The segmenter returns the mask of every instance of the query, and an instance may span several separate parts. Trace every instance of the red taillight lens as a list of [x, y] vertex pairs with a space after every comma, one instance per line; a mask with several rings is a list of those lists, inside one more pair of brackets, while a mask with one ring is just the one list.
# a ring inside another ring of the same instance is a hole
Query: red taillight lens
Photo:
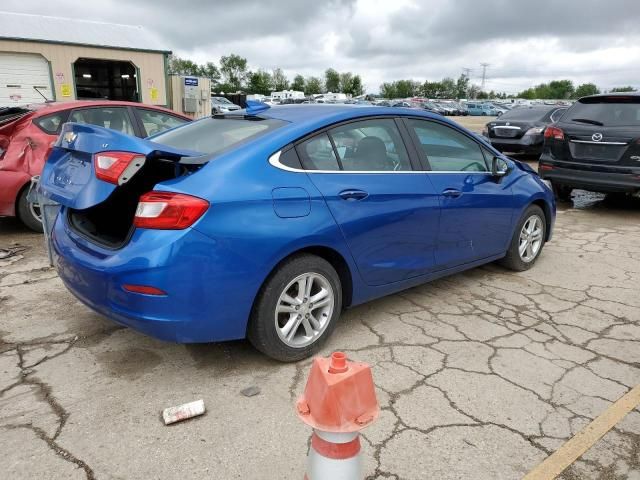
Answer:
[[203, 215], [209, 206], [209, 202], [200, 198], [184, 194], [168, 192], [148, 192], [140, 197], [134, 220], [134, 225], [139, 228], [158, 229], [183, 229], [190, 226]]
[[156, 287], [145, 285], [123, 284], [122, 287], [125, 291], [149, 295], [163, 296], [168, 294], [166, 292]]
[[556, 127], [550, 126], [548, 127], [547, 127], [544, 133], [544, 139], [548, 139], [552, 138], [558, 140], [564, 140], [564, 133], [562, 129]]
[[551, 165], [540, 164], [539, 167], [539, 171], [549, 171], [554, 169], [555, 168]]
[[129, 180], [144, 164], [145, 160], [145, 156], [137, 153], [127, 152], [101, 152], [94, 155], [94, 165], [95, 173], [97, 178], [106, 182], [118, 185], [122, 184]]

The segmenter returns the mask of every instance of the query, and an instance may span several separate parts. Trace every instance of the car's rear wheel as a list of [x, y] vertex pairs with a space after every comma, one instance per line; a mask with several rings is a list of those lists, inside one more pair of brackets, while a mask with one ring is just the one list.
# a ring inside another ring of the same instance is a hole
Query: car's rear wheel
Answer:
[[263, 286], [253, 308], [248, 329], [248, 338], [257, 349], [269, 356], [280, 361], [296, 361], [306, 358], [318, 350], [334, 329], [342, 307], [342, 294], [340, 278], [330, 263], [315, 255], [303, 254], [288, 259], [272, 273]]
[[544, 245], [546, 237], [546, 219], [543, 211], [538, 205], [531, 205], [526, 210], [518, 223], [508, 250], [506, 256], [498, 262], [507, 268], [516, 271], [522, 271], [527, 270], [533, 266], [539, 257]]
[[22, 223], [30, 229], [37, 232], [43, 232], [43, 226], [41, 216], [42, 215], [40, 205], [36, 203], [29, 202], [27, 198], [29, 189], [25, 188], [21, 193], [18, 200], [17, 211], [18, 216]]
[[555, 196], [558, 200], [565, 201], [570, 201], [571, 199], [572, 188], [566, 185], [555, 182], [551, 182], [553, 192]]

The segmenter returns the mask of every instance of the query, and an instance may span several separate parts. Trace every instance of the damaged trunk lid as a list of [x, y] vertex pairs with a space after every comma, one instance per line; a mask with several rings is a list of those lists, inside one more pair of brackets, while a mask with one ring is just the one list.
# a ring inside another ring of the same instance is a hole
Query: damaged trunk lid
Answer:
[[113, 192], [125, 185], [137, 176], [144, 175], [154, 161], [175, 163], [176, 173], [183, 158], [201, 157], [200, 153], [184, 149], [178, 149], [156, 143], [97, 126], [73, 123], [68, 123], [63, 126], [61, 133], [46, 162], [40, 180], [40, 189], [43, 196], [70, 209], [81, 210], [93, 207], [107, 200]]

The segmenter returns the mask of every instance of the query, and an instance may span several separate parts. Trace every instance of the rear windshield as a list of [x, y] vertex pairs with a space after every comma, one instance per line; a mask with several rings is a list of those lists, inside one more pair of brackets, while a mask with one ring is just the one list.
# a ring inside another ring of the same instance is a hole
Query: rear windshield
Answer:
[[574, 104], [565, 114], [562, 118], [562, 121], [570, 121], [574, 123], [591, 124], [602, 126], [640, 126], [640, 97], [628, 96], [630, 97], [594, 97], [582, 99]]
[[154, 142], [181, 149], [187, 149], [207, 154], [217, 154], [227, 149], [240, 145], [263, 135], [286, 124], [283, 120], [271, 119], [250, 119], [236, 118], [232, 119], [228, 118], [206, 118], [157, 135], [149, 139]]
[[500, 118], [500, 120], [519, 120], [538, 121], [543, 119], [553, 109], [543, 108], [525, 108], [515, 108], [504, 113]]

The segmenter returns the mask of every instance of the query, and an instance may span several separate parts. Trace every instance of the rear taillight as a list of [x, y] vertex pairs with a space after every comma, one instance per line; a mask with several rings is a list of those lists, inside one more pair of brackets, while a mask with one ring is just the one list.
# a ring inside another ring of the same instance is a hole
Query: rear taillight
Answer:
[[540, 164], [538, 168], [539, 168], [539, 171], [549, 171], [554, 169], [555, 168], [551, 165]]
[[184, 194], [168, 192], [148, 192], [140, 197], [136, 211], [134, 220], [134, 224], [137, 228], [160, 229], [183, 229], [190, 226], [203, 215], [209, 206], [209, 202], [200, 198]]
[[114, 152], [102, 152], [94, 154], [94, 164], [95, 174], [98, 179], [117, 185], [121, 185], [129, 180], [145, 163], [145, 156], [137, 153], [116, 151]]
[[550, 126], [548, 127], [547, 127], [544, 133], [544, 139], [548, 139], [552, 138], [556, 140], [564, 140], [564, 133], [562, 129], [556, 127]]

